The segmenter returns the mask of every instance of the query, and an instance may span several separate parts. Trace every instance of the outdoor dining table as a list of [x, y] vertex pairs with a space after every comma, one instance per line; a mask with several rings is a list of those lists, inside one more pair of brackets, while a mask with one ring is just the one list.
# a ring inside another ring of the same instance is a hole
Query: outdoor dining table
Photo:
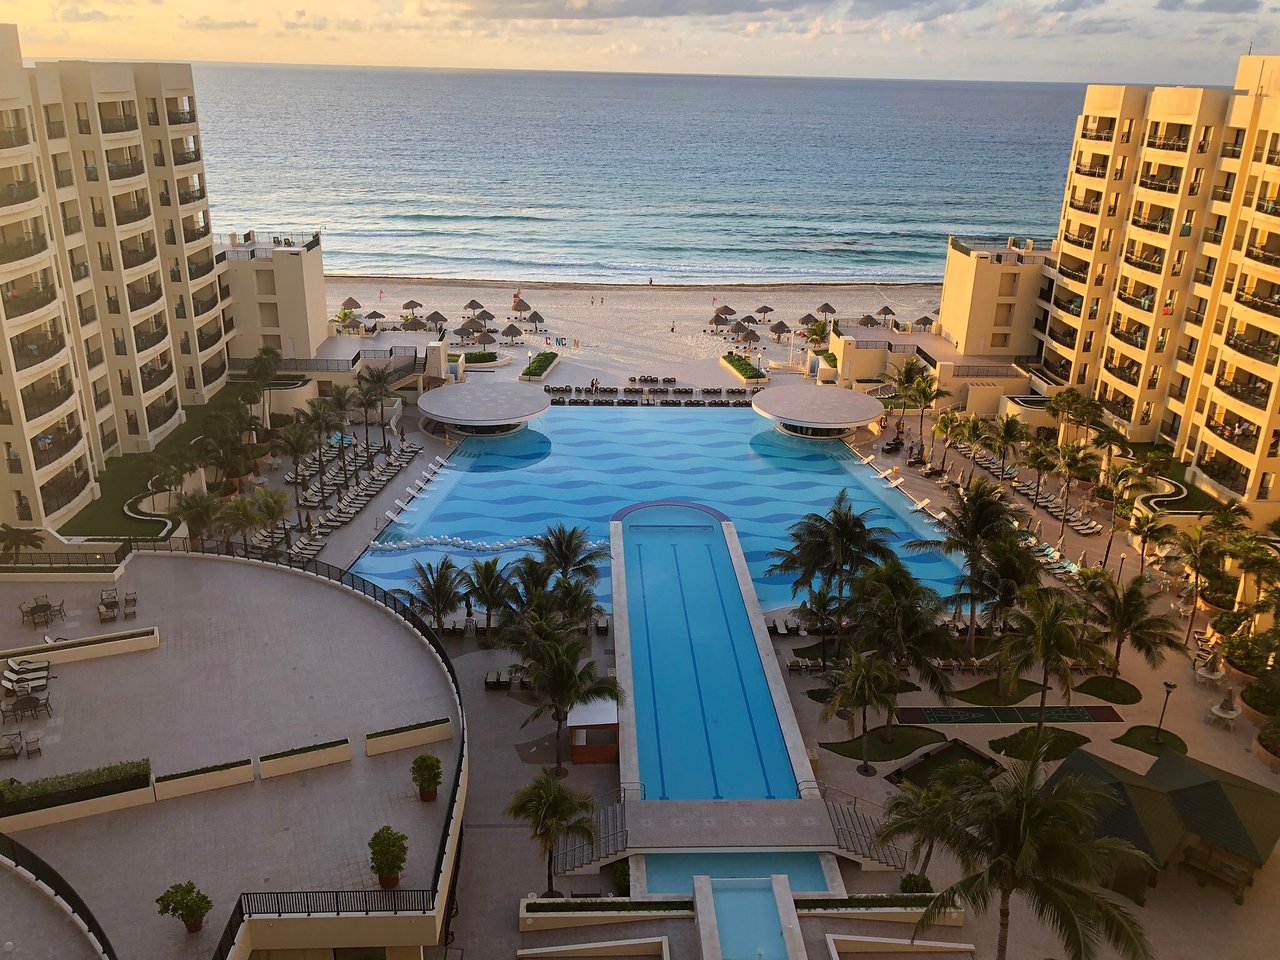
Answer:
[[1238, 705], [1232, 709], [1224, 710], [1220, 703], [1210, 703], [1205, 720], [1222, 725], [1230, 729], [1234, 729], [1236, 722], [1243, 711]]
[[30, 712], [33, 718], [36, 716], [38, 708], [41, 702], [38, 697], [31, 695], [25, 695], [19, 697], [15, 702], [14, 709], [19, 717], [28, 712]]
[[47, 602], [34, 604], [26, 610], [26, 615], [30, 620], [33, 626], [47, 626], [51, 622], [53, 606]]
[[1196, 682], [1211, 686], [1216, 686], [1226, 675], [1225, 667], [1220, 667], [1215, 671], [1209, 671], [1203, 666], [1196, 669], [1195, 674]]

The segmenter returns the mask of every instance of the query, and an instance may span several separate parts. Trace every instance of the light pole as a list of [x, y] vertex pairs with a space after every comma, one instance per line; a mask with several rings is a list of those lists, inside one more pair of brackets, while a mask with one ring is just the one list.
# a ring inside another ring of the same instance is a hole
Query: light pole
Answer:
[[1161, 735], [1164, 716], [1171, 693], [1176, 689], [1177, 684], [1170, 681], [1164, 681], [1165, 697], [1156, 731], [1150, 740], [1154, 744], [1158, 744], [1162, 743]]
[[1124, 566], [1127, 559], [1127, 553], [1122, 552], [1120, 555], [1120, 561], [1116, 576], [1117, 583], [1121, 581]]

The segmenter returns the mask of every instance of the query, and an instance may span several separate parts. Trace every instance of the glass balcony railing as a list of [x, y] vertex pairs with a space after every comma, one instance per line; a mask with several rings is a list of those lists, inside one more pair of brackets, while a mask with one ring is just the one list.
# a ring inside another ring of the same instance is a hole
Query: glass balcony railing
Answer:
[[29, 133], [26, 127], [19, 126], [0, 127], [0, 150], [20, 147], [29, 143]]
[[0, 188], [0, 207], [11, 206], [34, 200], [39, 196], [38, 185], [33, 181], [15, 180]]
[[47, 238], [41, 234], [35, 234], [29, 237], [23, 237], [7, 242], [0, 242], [0, 264], [8, 264], [37, 255], [45, 251], [48, 247]]
[[101, 130], [105, 134], [120, 133], [134, 131], [139, 128], [138, 118], [134, 115], [125, 114], [118, 116], [104, 117], [100, 119]]
[[28, 314], [47, 306], [55, 301], [57, 297], [57, 289], [52, 285], [38, 287], [34, 287], [20, 293], [6, 291], [0, 295], [0, 300], [3, 304], [5, 315], [11, 319]]
[[167, 114], [168, 121], [171, 125], [196, 123], [196, 112], [193, 110], [169, 110]]
[[131, 310], [138, 310], [146, 308], [160, 299], [163, 294], [163, 288], [157, 284], [156, 286], [137, 290], [129, 289], [128, 294], [128, 301]]
[[41, 500], [46, 515], [55, 513], [75, 501], [90, 484], [89, 472], [74, 466], [64, 471], [41, 487]]

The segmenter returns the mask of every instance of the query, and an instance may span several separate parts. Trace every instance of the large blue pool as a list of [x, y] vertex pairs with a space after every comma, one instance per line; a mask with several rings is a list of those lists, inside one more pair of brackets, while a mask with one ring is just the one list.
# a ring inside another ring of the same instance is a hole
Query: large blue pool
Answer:
[[692, 506], [661, 504], [634, 509], [622, 520], [637, 749], [640, 775], [652, 799], [794, 799], [797, 785], [720, 518]]
[[[554, 407], [524, 432], [505, 438], [468, 438], [450, 458], [454, 466], [427, 487], [428, 492], [410, 504], [414, 511], [379, 535], [380, 542], [445, 536], [485, 543], [504, 542], [535, 534], [557, 521], [585, 526], [594, 540], [607, 540], [609, 519], [619, 508], [642, 501], [673, 499], [701, 503], [723, 511], [733, 520], [764, 610], [791, 604], [791, 585], [786, 578], [765, 576], [771, 550], [788, 545], [787, 528], [806, 512], [825, 509], [841, 489], [846, 489], [859, 510], [874, 509], [876, 523], [893, 529], [902, 542], [932, 534], [919, 513], [908, 513], [909, 500], [887, 487], [840, 442], [803, 440], [784, 436], [751, 410], [593, 408], [588, 410]], [[390, 588], [400, 586], [410, 574], [413, 559], [433, 562], [449, 552], [461, 566], [483, 554], [454, 547], [424, 546], [406, 550], [366, 552], [353, 567], [354, 572]], [[903, 554], [916, 575], [945, 594], [951, 591], [959, 571], [953, 562], [942, 555]], [[602, 603], [610, 604], [608, 570], [601, 579]], [[500, 552], [504, 560], [516, 559], [525, 549], [517, 547]]]

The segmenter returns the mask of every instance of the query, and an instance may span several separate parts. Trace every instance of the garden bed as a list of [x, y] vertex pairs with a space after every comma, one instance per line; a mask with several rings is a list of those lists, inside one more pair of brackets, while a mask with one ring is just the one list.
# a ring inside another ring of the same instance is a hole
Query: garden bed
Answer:
[[1138, 725], [1131, 728], [1119, 737], [1111, 741], [1156, 757], [1167, 748], [1185, 755], [1188, 751], [1185, 742], [1179, 737], [1166, 729], [1160, 732], [1161, 744], [1152, 743], [1152, 738], [1156, 731], [1155, 727], [1148, 725]]
[[553, 351], [544, 351], [535, 355], [522, 371], [517, 379], [527, 382], [539, 382], [545, 380], [559, 362], [560, 358], [559, 354]]
[[1129, 705], [1138, 703], [1142, 698], [1141, 691], [1134, 685], [1121, 679], [1107, 676], [1094, 676], [1086, 679], [1075, 687], [1075, 691], [1112, 704]]
[[834, 753], [860, 762], [863, 758], [862, 748], [864, 739], [870, 738], [867, 744], [867, 762], [881, 762], [901, 759], [928, 745], [945, 741], [946, 737], [938, 731], [928, 727], [895, 724], [892, 728], [892, 740], [886, 743], [883, 739], [884, 726], [876, 727], [869, 732], [851, 740], [825, 743], [819, 742], [820, 747]]
[[[1044, 732], [1048, 739], [1047, 747], [1043, 757], [1047, 761], [1054, 761], [1063, 759], [1076, 749], [1090, 742], [1090, 738], [1076, 732], [1046, 725]], [[1004, 737], [991, 740], [988, 745], [993, 752], [1015, 759], [1024, 760], [1029, 756], [1029, 749], [1035, 734], [1036, 727], [1030, 726]]]
[[736, 354], [731, 353], [720, 357], [720, 364], [728, 370], [742, 382], [749, 384], [768, 383], [769, 376], [759, 369], [744, 358]]

